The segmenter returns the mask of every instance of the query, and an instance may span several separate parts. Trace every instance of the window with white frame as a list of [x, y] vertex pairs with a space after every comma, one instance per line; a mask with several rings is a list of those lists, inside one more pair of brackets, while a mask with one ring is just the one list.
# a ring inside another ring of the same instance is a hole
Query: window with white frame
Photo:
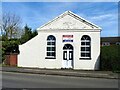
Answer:
[[47, 57], [45, 58], [51, 59], [55, 59], [56, 57], [56, 39], [53, 35], [49, 35], [47, 38], [47, 47], [46, 51], [47, 49], [46, 55]]
[[81, 59], [90, 59], [91, 57], [91, 38], [87, 35], [83, 35], [81, 39]]
[[120, 42], [116, 42], [116, 45], [120, 45]]
[[110, 42], [102, 42], [102, 46], [110, 46]]

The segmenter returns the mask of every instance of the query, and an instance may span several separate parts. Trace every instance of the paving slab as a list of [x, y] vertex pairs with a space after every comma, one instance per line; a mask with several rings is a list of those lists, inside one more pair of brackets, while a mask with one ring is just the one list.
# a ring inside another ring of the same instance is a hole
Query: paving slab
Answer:
[[66, 70], [60, 69], [47, 69], [33, 68], [18, 67], [2, 67], [2, 69], [0, 69], [1, 70], [5, 72], [13, 72], [26, 73], [39, 74], [54, 75], [69, 76], [81, 77], [85, 77], [100, 78], [114, 79], [118, 79], [118, 74], [116, 73], [114, 73], [110, 71], [91, 71], [85, 70], [87, 71], [83, 70], [85, 71], [81, 70], [68, 70], [64, 69]]

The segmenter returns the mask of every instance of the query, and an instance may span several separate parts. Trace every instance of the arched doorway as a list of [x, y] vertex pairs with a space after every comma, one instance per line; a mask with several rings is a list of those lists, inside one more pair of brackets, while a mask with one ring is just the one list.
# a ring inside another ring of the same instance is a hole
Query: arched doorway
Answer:
[[73, 46], [70, 44], [65, 44], [63, 48], [63, 63], [62, 64], [63, 68], [73, 68]]

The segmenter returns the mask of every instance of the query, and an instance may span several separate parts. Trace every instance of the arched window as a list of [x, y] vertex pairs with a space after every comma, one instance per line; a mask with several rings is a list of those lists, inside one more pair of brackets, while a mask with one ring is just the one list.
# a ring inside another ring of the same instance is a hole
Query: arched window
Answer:
[[46, 55], [47, 57], [45, 58], [51, 59], [55, 59], [56, 57], [56, 39], [53, 35], [49, 35], [47, 38], [47, 51]]
[[81, 39], [81, 59], [90, 59], [91, 57], [91, 38], [87, 35], [83, 35]]

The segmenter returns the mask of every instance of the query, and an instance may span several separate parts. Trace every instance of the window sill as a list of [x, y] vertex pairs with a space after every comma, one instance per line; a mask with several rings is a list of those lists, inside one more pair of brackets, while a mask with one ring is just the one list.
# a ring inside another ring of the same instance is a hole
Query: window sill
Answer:
[[91, 60], [91, 58], [78, 58], [81, 60]]
[[57, 59], [54, 57], [45, 57], [45, 59]]

